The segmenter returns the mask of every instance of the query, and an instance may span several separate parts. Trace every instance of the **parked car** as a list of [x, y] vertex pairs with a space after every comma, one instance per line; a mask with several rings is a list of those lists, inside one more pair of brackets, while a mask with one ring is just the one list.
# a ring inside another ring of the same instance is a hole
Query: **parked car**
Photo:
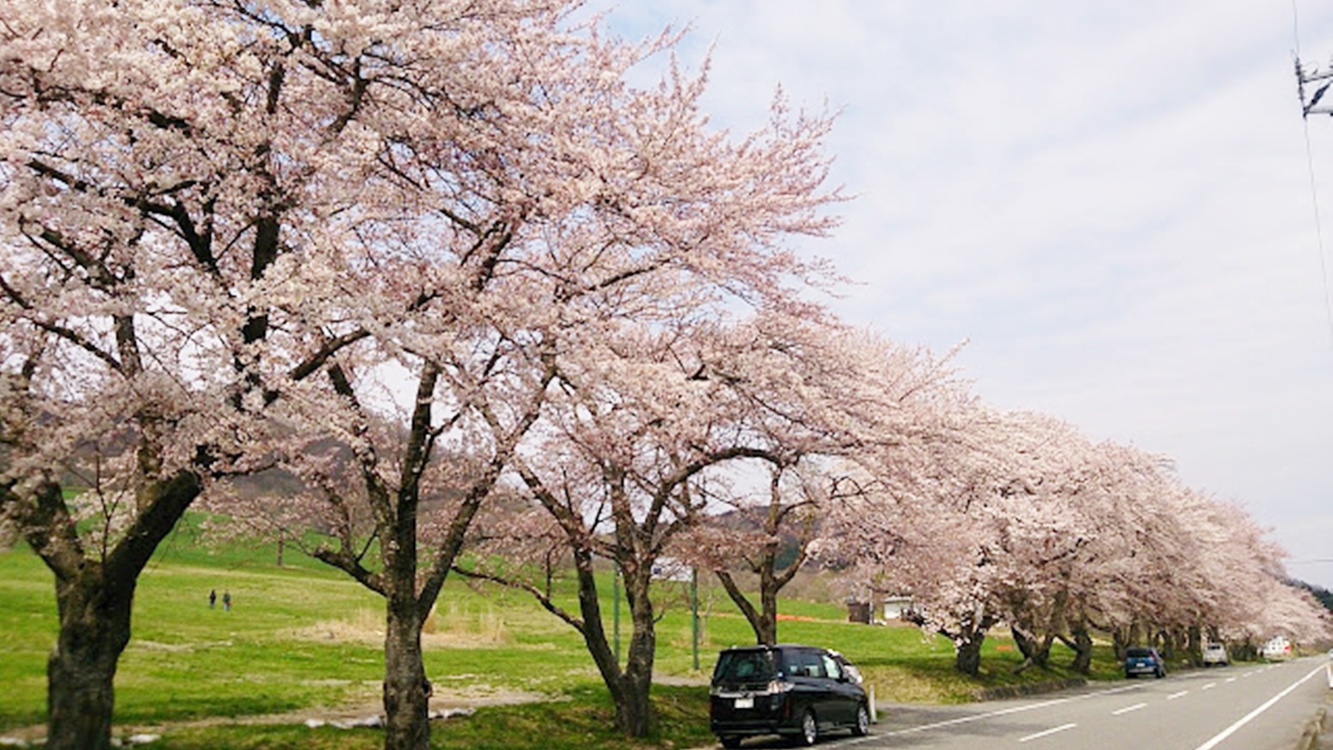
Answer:
[[1217, 665], [1229, 665], [1229, 657], [1224, 644], [1218, 643], [1206, 643], [1203, 649], [1202, 656], [1202, 662], [1205, 667]]
[[1157, 678], [1163, 678], [1166, 674], [1165, 662], [1155, 649], [1138, 647], [1132, 647], [1126, 650], [1126, 658], [1124, 664], [1125, 677], [1134, 677], [1141, 675], [1150, 674]]
[[797, 645], [730, 647], [720, 653], [713, 675], [710, 690], [710, 729], [728, 749], [738, 747], [743, 737], [774, 734], [785, 735], [808, 746], [828, 731], [850, 730], [853, 735], [862, 736], [868, 732], [870, 719], [868, 699], [855, 669], [841, 654], [821, 648]]
[[1278, 636], [1269, 640], [1264, 646], [1261, 653], [1262, 657], [1267, 660], [1283, 660], [1292, 657], [1292, 647], [1289, 641], [1284, 637]]

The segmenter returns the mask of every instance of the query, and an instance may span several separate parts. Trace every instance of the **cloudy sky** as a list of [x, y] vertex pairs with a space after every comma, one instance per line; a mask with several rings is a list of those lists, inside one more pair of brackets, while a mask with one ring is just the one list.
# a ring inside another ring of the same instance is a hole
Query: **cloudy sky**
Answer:
[[1111, 439], [1173, 456], [1184, 482], [1244, 506], [1289, 552], [1288, 571], [1305, 580], [1333, 588], [1333, 316], [1329, 288], [1333, 262], [1333, 117], [1310, 117], [1309, 155], [1292, 66], [1296, 49], [1309, 66], [1333, 66], [1333, 4], [1318, 0], [1060, 2], [1056, 0], [654, 0], [591, 0], [619, 34], [636, 39], [670, 23], [692, 27], [679, 55], [694, 70], [712, 47], [711, 83], [705, 106], [717, 125], [741, 132], [760, 126], [779, 84], [797, 107], [840, 111], [830, 150], [837, 158], [832, 178], [854, 196], [837, 237], [809, 246], [857, 282], [834, 306], [848, 319], [941, 353], [966, 340], [957, 362], [983, 398], [998, 407], [1039, 410], [1077, 424], [1091, 439]]

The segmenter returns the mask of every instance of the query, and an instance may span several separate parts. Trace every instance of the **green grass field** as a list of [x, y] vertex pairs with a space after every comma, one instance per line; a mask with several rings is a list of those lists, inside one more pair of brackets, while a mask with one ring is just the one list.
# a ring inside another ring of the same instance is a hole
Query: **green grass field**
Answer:
[[[377, 714], [382, 670], [381, 600], [346, 577], [290, 550], [278, 568], [273, 547], [235, 545], [220, 550], [196, 544], [188, 531], [171, 538], [141, 578], [136, 597], [132, 641], [121, 659], [117, 680], [116, 730], [162, 733], [157, 748], [376, 748], [382, 743], [374, 729], [307, 728], [306, 719], [361, 718]], [[447, 586], [425, 638], [427, 673], [437, 688], [433, 706], [473, 706], [477, 713], [435, 724], [436, 745], [454, 748], [624, 748], [625, 740], [610, 729], [612, 709], [578, 635], [521, 593], [491, 589], [479, 592], [456, 580]], [[1065, 677], [1060, 669], [1011, 674], [1019, 657], [1006, 639], [988, 640], [979, 681], [955, 673], [950, 643], [909, 627], [873, 627], [845, 623], [844, 609], [835, 604], [784, 600], [780, 639], [838, 648], [858, 664], [881, 702], [956, 702], [969, 700], [979, 688]], [[659, 609], [656, 703], [661, 726], [650, 748], [708, 744], [706, 679], [719, 648], [753, 642], [749, 627], [720, 590], [701, 585], [702, 621], [699, 671], [695, 670], [689, 612], [683, 584], [662, 584]], [[7, 643], [0, 654], [0, 736], [40, 736], [45, 708], [45, 664], [57, 627], [52, 578], [38, 558], [23, 548], [0, 553], [0, 627]], [[1117, 673], [1108, 648], [1095, 663], [1095, 676], [1112, 677]], [[1070, 652], [1056, 651], [1053, 663], [1067, 665]], [[231, 593], [233, 610], [223, 611], [222, 592]], [[208, 607], [209, 590], [219, 593], [217, 607]]]

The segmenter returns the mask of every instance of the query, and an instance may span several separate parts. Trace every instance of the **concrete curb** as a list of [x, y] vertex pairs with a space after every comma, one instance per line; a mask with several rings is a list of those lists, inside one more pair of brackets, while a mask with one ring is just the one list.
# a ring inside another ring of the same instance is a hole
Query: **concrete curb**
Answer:
[[981, 689], [974, 692], [975, 699], [979, 701], [998, 700], [1034, 695], [1082, 687], [1088, 683], [1086, 678], [1077, 677], [1058, 680]]
[[1297, 745], [1297, 750], [1317, 750], [1320, 746], [1320, 738], [1326, 726], [1328, 716], [1326, 709], [1321, 708], [1313, 719], [1307, 724], [1304, 732]]

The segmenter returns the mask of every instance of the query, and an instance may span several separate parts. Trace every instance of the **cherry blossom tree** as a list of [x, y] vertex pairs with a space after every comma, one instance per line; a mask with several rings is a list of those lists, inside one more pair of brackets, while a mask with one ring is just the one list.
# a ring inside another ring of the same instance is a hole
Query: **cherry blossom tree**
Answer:
[[[980, 649], [990, 629], [997, 623], [999, 607], [991, 581], [998, 576], [997, 566], [983, 552], [987, 530], [981, 518], [945, 504], [936, 505], [925, 497], [886, 487], [875, 493], [856, 496], [837, 506], [830, 518], [831, 526], [826, 538], [837, 542], [820, 546], [820, 558], [836, 563], [855, 589], [880, 594], [904, 595], [912, 597], [911, 619], [924, 629], [944, 635], [954, 644], [956, 669], [975, 676], [980, 668]], [[939, 475], [936, 485], [952, 484], [950, 479]]]
[[[462, 60], [422, 58], [439, 25], [397, 26], [393, 43], [372, 49], [376, 59], [409, 44], [413, 63], [398, 82], [447, 122], [395, 121], [377, 126], [378, 166], [367, 185], [392, 197], [398, 212], [387, 219], [355, 208], [356, 254], [289, 271], [307, 293], [285, 303], [293, 311], [290, 332], [308, 351], [333, 351], [315, 377], [288, 388], [270, 410], [301, 438], [281, 452], [284, 465], [306, 481], [311, 500], [330, 513], [331, 540], [314, 553], [387, 599], [385, 703], [388, 747], [425, 747], [429, 685], [421, 662], [420, 629], [456, 561], [469, 526], [505, 469], [553, 433], [551, 394], [571, 383], [597, 382], [626, 359], [626, 352], [607, 349], [626, 326], [693, 324], [735, 303], [799, 305], [787, 285], [825, 276], [819, 265], [801, 261], [782, 246], [788, 233], [822, 235], [833, 223], [821, 210], [838, 196], [821, 189], [826, 164], [818, 148], [829, 121], [791, 113], [777, 101], [770, 126], [738, 142], [709, 130], [696, 105], [704, 80], [671, 70], [656, 89], [636, 90], [626, 83], [628, 69], [672, 44], [668, 36], [638, 46], [600, 38], [594, 25], [569, 30], [563, 4], [550, 11], [520, 3], [497, 18], [467, 16], [468, 42]], [[646, 731], [646, 689], [643, 700], [620, 723], [631, 734]], [[350, 457], [351, 471], [343, 471], [319, 445], [335, 445]], [[465, 81], [436, 81], [437, 69], [469, 70]], [[268, 16], [269, 23], [295, 25], [304, 15]]]
[[[834, 323], [820, 320], [815, 309], [803, 304], [792, 310], [762, 310], [752, 319], [720, 324], [683, 318], [646, 321], [641, 311], [615, 328], [605, 328], [587, 352], [565, 349], [557, 359], [558, 396], [548, 398], [548, 421], [541, 441], [511, 462], [529, 509], [541, 509], [519, 525], [510, 509], [485, 525], [484, 541], [467, 575], [525, 589], [581, 634], [617, 706], [617, 721], [628, 734], [642, 735], [652, 723], [649, 703], [656, 637], [652, 571], [663, 557], [699, 538], [688, 535], [714, 518], [708, 513], [738, 480], [735, 471], [747, 461], [775, 466], [818, 445], [843, 428], [820, 414], [820, 390], [804, 378], [820, 357], [794, 370], [802, 357], [822, 350], [811, 342], [840, 336]], [[632, 630], [623, 666], [603, 628], [595, 562], [609, 559], [624, 579]], [[552, 582], [570, 560], [579, 589], [578, 612], [566, 610], [556, 601]]]
[[1076, 552], [1062, 560], [1055, 582], [1059, 607], [1054, 610], [1049, 635], [1061, 640], [1075, 652], [1072, 669], [1085, 673], [1091, 668], [1093, 630], [1112, 631], [1106, 624], [1114, 619], [1109, 613], [1134, 611], [1141, 605], [1139, 582], [1144, 558], [1134, 546], [1145, 529], [1159, 526], [1157, 496], [1168, 489], [1162, 474], [1164, 458], [1110, 442], [1094, 445], [1081, 441], [1076, 461], [1069, 464], [1068, 491], [1063, 499], [1077, 516], [1081, 542]]
[[[811, 544], [817, 540], [821, 508], [838, 501], [843, 493], [859, 491], [859, 487], [849, 478], [821, 468], [817, 459], [775, 457], [768, 465], [767, 503], [746, 504], [744, 498], [736, 509], [701, 520], [682, 543], [680, 557], [712, 570], [730, 598], [750, 624], [758, 643], [772, 645], [778, 642], [778, 598], [783, 588], [792, 581], [808, 559]], [[751, 575], [758, 588], [758, 606], [750, 599], [737, 575], [738, 570]], [[737, 502], [728, 498], [718, 501], [729, 505]]]
[[1042, 449], [1053, 423], [1032, 415], [998, 413], [975, 404], [960, 403], [954, 417], [959, 426], [956, 439], [931, 443], [927, 451], [896, 455], [866, 466], [866, 471], [881, 481], [883, 490], [844, 504], [832, 518], [838, 554], [852, 565], [850, 574], [872, 590], [912, 596], [914, 617], [924, 627], [945, 635], [955, 643], [958, 670], [975, 675], [980, 665], [980, 648], [991, 626], [1013, 612], [1016, 597], [1029, 592], [1030, 570], [1044, 558], [1059, 558], [1067, 549], [1062, 536], [1066, 518], [1047, 515], [1044, 467], [1051, 457]]
[[890, 480], [885, 492], [850, 506], [837, 525], [864, 579], [877, 589], [913, 595], [914, 615], [923, 626], [948, 636], [956, 645], [958, 670], [975, 675], [980, 666], [980, 648], [989, 629], [999, 622], [1008, 623], [1028, 665], [1044, 666], [1054, 640], [1064, 640], [1077, 650], [1076, 668], [1085, 668], [1092, 640], [1084, 613], [1085, 599], [1099, 588], [1089, 548], [1096, 540], [1095, 482], [1088, 466], [1092, 446], [1067, 424], [1035, 413], [1000, 413], [980, 406], [960, 409], [964, 438], [941, 444], [915, 462], [875, 469]]
[[1004, 518], [994, 550], [1006, 570], [998, 593], [1003, 603], [1003, 613], [1024, 660], [1019, 669], [1031, 665], [1046, 666], [1051, 646], [1063, 627], [1080, 550], [1089, 540], [1075, 499], [1084, 488], [1080, 462], [1089, 445], [1069, 424], [1035, 414], [1015, 414], [1008, 420], [1002, 445], [1007, 459], [995, 489], [997, 496], [991, 502]]
[[[782, 373], [785, 382], [746, 382], [745, 389], [755, 404], [767, 404], [798, 393], [807, 434], [799, 443], [783, 439], [784, 448], [766, 462], [769, 480], [763, 490], [738, 493], [729, 483], [709, 498], [728, 513], [713, 513], [691, 532], [680, 556], [712, 570], [751, 626], [759, 643], [776, 644], [778, 595], [807, 561], [812, 547], [822, 547], [823, 518], [848, 497], [873, 490], [854, 463], [864, 453], [884, 455], [923, 449], [927, 444], [952, 439], [950, 416], [956, 405], [968, 397], [944, 359], [940, 361], [921, 349], [896, 345], [863, 331], [833, 329], [808, 331], [789, 324], [783, 335], [801, 344], [784, 343], [777, 347], [787, 359], [770, 371]], [[749, 572], [758, 586], [758, 607], [748, 597], [733, 570]]]
[[304, 351], [282, 332], [282, 269], [315, 246], [339, 246], [347, 225], [328, 219], [362, 182], [359, 171], [374, 160], [351, 121], [362, 102], [351, 79], [293, 64], [301, 38], [275, 35], [258, 9], [237, 6], [56, 2], [39, 5], [9, 2], [0, 7], [0, 217], [0, 439], [4, 447], [0, 515], [18, 530], [53, 573], [61, 627], [48, 664], [48, 748], [108, 748], [117, 660], [129, 639], [134, 587], [153, 550], [212, 479], [255, 468], [246, 446], [267, 442], [264, 408], [285, 381], [301, 379], [320, 367], [339, 346]]

